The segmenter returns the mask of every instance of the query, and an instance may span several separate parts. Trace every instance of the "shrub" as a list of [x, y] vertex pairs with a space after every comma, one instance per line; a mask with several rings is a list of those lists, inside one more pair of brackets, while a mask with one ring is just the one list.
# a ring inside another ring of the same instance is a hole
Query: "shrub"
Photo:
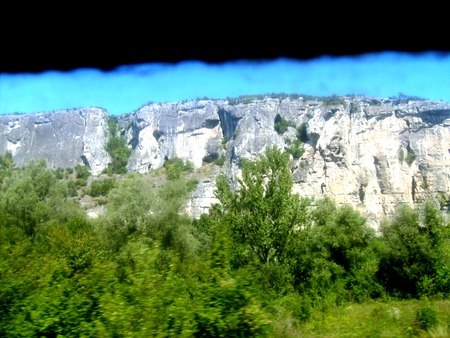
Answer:
[[114, 178], [110, 178], [102, 181], [93, 181], [90, 186], [90, 188], [88, 194], [93, 197], [104, 196], [108, 194], [110, 190], [116, 186], [116, 181]]
[[75, 167], [76, 177], [78, 179], [83, 180], [87, 180], [90, 174], [90, 167], [85, 165], [78, 165]]
[[180, 179], [182, 175], [182, 173], [190, 173], [194, 171], [194, 164], [190, 161], [188, 160], [187, 159], [185, 163], [181, 158], [175, 157], [171, 159], [166, 159], [166, 160], [162, 166], [166, 169], [167, 179], [172, 180]]
[[420, 328], [426, 331], [428, 331], [432, 328], [438, 324], [437, 315], [436, 311], [428, 307], [426, 308], [421, 308], [417, 311], [416, 316], [416, 320]]
[[1, 170], [5, 169], [10, 168], [13, 166], [12, 153], [11, 151], [5, 151], [7, 152], [3, 155], [0, 154], [0, 168]]
[[382, 224], [381, 229], [385, 249], [381, 256], [380, 266], [378, 276], [392, 294], [403, 298], [427, 296], [439, 293], [446, 296], [450, 291], [450, 286], [447, 279], [450, 274], [448, 236], [446, 223], [440, 213], [431, 202], [426, 202], [421, 210], [415, 210], [407, 205], [403, 205], [399, 208], [397, 216], [388, 223]]
[[414, 152], [412, 150], [407, 152], [407, 155], [405, 160], [408, 165], [411, 165], [414, 161], [416, 157]]
[[436, 195], [436, 200], [437, 198], [440, 208], [441, 212], [442, 211], [446, 208], [448, 207], [449, 201], [450, 200], [448, 195], [446, 193], [442, 192], [438, 192]]
[[294, 159], [299, 159], [304, 154], [305, 150], [302, 145], [302, 143], [301, 141], [297, 139], [298, 140], [294, 140], [290, 146], [286, 151], [292, 155]]
[[277, 133], [281, 135], [285, 132], [286, 132], [289, 126], [294, 127], [295, 127], [295, 123], [292, 121], [287, 120], [279, 115], [278, 113], [275, 118], [274, 124], [274, 128]]
[[186, 182], [186, 187], [187, 191], [191, 192], [194, 191], [199, 182], [197, 179], [191, 179]]
[[67, 185], [68, 187], [68, 194], [70, 197], [74, 197], [78, 196], [77, 185], [75, 181], [71, 180], [70, 180]]
[[215, 164], [221, 166], [223, 166], [225, 162], [226, 158], [224, 154], [222, 154], [220, 158], [215, 160], [214, 163]]
[[301, 142], [305, 143], [309, 141], [309, 139], [307, 135], [307, 124], [303, 122], [303, 123], [299, 124], [301, 125], [296, 129], [297, 131], [297, 137]]
[[326, 96], [322, 98], [322, 102], [323, 101], [325, 107], [336, 105], [343, 105], [345, 108], [346, 104], [345, 101], [340, 97], [334, 94], [331, 96]]
[[62, 167], [58, 167], [55, 171], [55, 177], [60, 180], [64, 178], [64, 169]]
[[109, 166], [102, 172], [110, 175], [114, 173], [121, 174], [125, 174], [127, 171], [126, 167], [129, 158], [132, 152], [132, 150], [127, 146], [125, 137], [121, 136], [117, 137], [117, 117], [110, 117], [108, 121], [109, 133], [109, 137], [106, 149], [111, 158], [111, 163], [107, 165]]

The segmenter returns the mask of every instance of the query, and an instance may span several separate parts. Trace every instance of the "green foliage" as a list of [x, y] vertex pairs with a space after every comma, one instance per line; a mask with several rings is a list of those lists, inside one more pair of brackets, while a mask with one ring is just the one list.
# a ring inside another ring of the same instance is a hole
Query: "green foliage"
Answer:
[[405, 160], [405, 162], [409, 165], [411, 165], [414, 161], [416, 157], [415, 153], [411, 150], [408, 150]]
[[306, 234], [305, 243], [299, 249], [302, 253], [297, 261], [295, 270], [296, 284], [302, 289], [306, 289], [316, 301], [322, 302], [326, 297], [331, 297], [338, 302], [347, 302], [352, 300], [361, 301], [379, 296], [383, 289], [377, 282], [375, 277], [378, 267], [378, 258], [373, 243], [375, 234], [373, 230], [366, 225], [366, 219], [349, 206], [337, 207], [334, 202], [326, 198], [316, 202], [316, 206], [312, 213], [313, 226]]
[[207, 263], [205, 267], [207, 272], [204, 277], [205, 281], [202, 288], [202, 306], [195, 315], [196, 331], [194, 337], [260, 337], [265, 336], [269, 321], [266, 314], [262, 310], [249, 279], [242, 275], [231, 276], [230, 271], [230, 259], [233, 250], [232, 241], [226, 229], [220, 226], [213, 226], [214, 221], [209, 217], [204, 217], [201, 223], [208, 224], [209, 232], [214, 239], [206, 259]]
[[14, 165], [12, 158], [12, 154], [9, 150], [3, 155], [0, 154], [0, 185], [1, 185], [4, 179], [11, 176]]
[[47, 220], [53, 212], [67, 195], [67, 189], [64, 184], [59, 184], [54, 172], [46, 167], [45, 161], [31, 162], [15, 175], [14, 179], [7, 182], [4, 193], [1, 200], [1, 206], [5, 214], [4, 216], [8, 225], [16, 227], [20, 229], [29, 237], [34, 237], [40, 225]]
[[287, 98], [292, 100], [296, 100], [302, 97], [304, 101], [315, 100], [319, 100], [323, 99], [320, 97], [304, 94], [290, 93], [292, 94], [280, 93], [268, 93], [266, 94], [246, 95], [242, 95], [236, 98], [227, 97], [228, 104], [232, 105], [245, 104], [249, 104], [257, 100], [264, 100], [265, 98], [269, 98], [283, 100]]
[[301, 125], [297, 128], [297, 139], [304, 143], [308, 142], [309, 140], [308, 136], [307, 135], [307, 124], [303, 122], [303, 123], [299, 124]]
[[401, 297], [410, 297], [427, 296], [438, 293], [448, 295], [450, 291], [448, 279], [450, 275], [450, 262], [446, 260], [449, 256], [449, 236], [446, 224], [439, 212], [431, 202], [426, 202], [421, 211], [412, 209], [406, 205], [401, 206], [396, 217], [388, 223], [382, 224], [383, 241], [386, 247], [381, 257], [379, 277], [389, 291]]
[[447, 208], [448, 208], [450, 200], [450, 199], [449, 195], [444, 192], [438, 192], [436, 195], [436, 200], [437, 198], [440, 208], [441, 212], [442, 211]]
[[256, 255], [260, 262], [264, 264], [276, 261], [281, 262], [289, 257], [298, 237], [298, 229], [306, 224], [306, 209], [309, 204], [308, 199], [302, 199], [291, 193], [292, 181], [290, 174], [287, 156], [275, 147], [268, 147], [264, 156], [253, 162], [244, 160], [242, 164], [242, 180], [238, 180], [240, 188], [232, 193], [223, 175], [217, 179], [217, 190], [216, 195], [226, 213], [226, 218], [236, 242], [246, 246], [249, 251]]
[[[156, 187], [150, 176], [131, 174], [117, 181], [110, 179], [94, 181], [88, 191], [103, 196], [109, 190], [105, 203], [105, 214], [94, 220], [88, 219], [77, 201], [68, 197], [77, 184], [73, 179], [60, 179], [61, 170], [48, 170], [44, 161], [33, 162], [19, 170], [11, 170], [0, 188], [0, 337], [64, 336], [69, 337], [253, 337], [257, 336], [290, 337], [308, 336], [323, 337], [342, 335], [362, 337], [424, 335], [445, 335], [450, 312], [450, 238], [450, 230], [441, 212], [429, 201], [417, 209], [399, 207], [397, 216], [383, 224], [380, 237], [376, 237], [359, 212], [346, 205], [340, 206], [328, 198], [311, 201], [293, 194], [287, 154], [269, 147], [260, 159], [242, 162], [242, 178], [233, 192], [222, 175], [218, 178], [216, 195], [221, 203], [210, 208], [209, 214], [193, 220], [183, 213], [187, 197], [198, 182], [194, 179], [186, 180], [183, 174], [193, 169], [180, 160], [169, 161], [168, 165], [178, 166], [182, 173], [179, 179], [168, 180], [164, 186]], [[410, 298], [404, 302], [390, 297]]]
[[188, 160], [187, 159], [185, 163], [181, 158], [176, 157], [169, 159], [168, 159], [164, 162], [163, 166], [166, 170], [167, 178], [169, 180], [176, 180], [181, 179], [184, 173], [192, 173], [194, 170], [194, 164], [190, 161]]
[[249, 103], [253, 102], [253, 100], [257, 99], [258, 96], [242, 95], [237, 98], [233, 98], [227, 97], [228, 104], [232, 105], [245, 104], [249, 104]]
[[70, 180], [67, 184], [68, 190], [68, 194], [70, 197], [74, 197], [78, 196], [77, 185], [76, 181]]
[[107, 246], [112, 250], [116, 251], [126, 243], [129, 236], [142, 228], [149, 217], [149, 211], [152, 205], [152, 188], [149, 182], [138, 176], [133, 176], [111, 190], [108, 195], [108, 206], [105, 218], [100, 220], [99, 229], [102, 237]]
[[127, 171], [126, 167], [127, 163], [132, 151], [126, 144], [126, 138], [123, 136], [117, 136], [117, 117], [111, 116], [108, 121], [109, 131], [109, 137], [106, 149], [111, 159], [111, 163], [109, 163], [107, 168], [105, 168], [104, 173], [110, 174], [125, 174]]
[[332, 96], [328, 96], [322, 97], [322, 101], [323, 101], [325, 107], [337, 105], [343, 105], [345, 108], [346, 104], [346, 103], [343, 98], [333, 94]]
[[419, 309], [416, 314], [416, 319], [419, 326], [422, 330], [428, 331], [434, 327], [438, 324], [437, 316], [437, 312], [434, 310], [428, 307], [424, 307]]
[[54, 173], [55, 173], [56, 178], [60, 180], [64, 178], [64, 169], [62, 167], [58, 167], [55, 171]]
[[191, 179], [186, 182], [186, 188], [188, 192], [191, 192], [195, 190], [199, 182], [197, 179]]
[[196, 314], [195, 318], [196, 328], [195, 337], [264, 337], [269, 321], [260, 309], [258, 303], [252, 298], [247, 286], [244, 282], [234, 279], [229, 279], [214, 282], [209, 285], [205, 293], [204, 307]]
[[106, 196], [109, 192], [112, 189], [117, 185], [117, 181], [113, 178], [109, 178], [111, 179], [107, 179], [99, 181], [98, 180], [92, 181], [88, 191], [88, 194], [93, 197], [104, 196]]
[[297, 139], [293, 141], [290, 146], [287, 150], [288, 153], [292, 155], [295, 160], [301, 158], [302, 155], [304, 154], [305, 150], [303, 147], [302, 143], [303, 142], [298, 139]]
[[288, 127], [295, 127], [295, 122], [286, 120], [283, 116], [282, 118], [278, 113], [275, 118], [274, 124], [274, 128], [277, 133], [281, 135], [285, 132], [287, 131]]
[[225, 154], [222, 154], [221, 157], [215, 160], [214, 163], [215, 164], [219, 166], [223, 166], [225, 162], [226, 159]]
[[76, 177], [77, 179], [82, 180], [87, 180], [87, 179], [90, 175], [90, 167], [86, 165], [76, 165], [75, 167]]
[[10, 151], [6, 151], [5, 154], [1, 155], [0, 156], [0, 169], [1, 171], [9, 169], [11, 169], [14, 165], [12, 158], [12, 152]]

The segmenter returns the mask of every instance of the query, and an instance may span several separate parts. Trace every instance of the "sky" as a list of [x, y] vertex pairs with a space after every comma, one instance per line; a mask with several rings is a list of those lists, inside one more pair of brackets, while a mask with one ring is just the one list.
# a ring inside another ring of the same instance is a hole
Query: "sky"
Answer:
[[45, 112], [55, 110], [87, 107], [92, 106], [105, 108], [110, 114], [116, 115], [128, 113], [149, 102], [173, 102], [207, 97], [217, 99], [242, 95], [273, 93], [294, 93], [321, 96], [354, 94], [385, 98], [402, 93], [450, 103], [450, 54], [429, 52], [418, 54], [412, 54], [393, 52], [380, 53], [337, 57], [324, 56], [310, 60], [300, 60], [281, 58], [269, 61], [261, 60], [247, 60], [231, 61], [219, 64], [209, 64], [199, 61], [186, 61], [175, 64], [155, 63], [151, 64], [125, 65], [108, 72], [95, 69], [78, 69], [70, 72], [48, 71], [37, 74], [16, 74], [0, 73], [0, 114]]

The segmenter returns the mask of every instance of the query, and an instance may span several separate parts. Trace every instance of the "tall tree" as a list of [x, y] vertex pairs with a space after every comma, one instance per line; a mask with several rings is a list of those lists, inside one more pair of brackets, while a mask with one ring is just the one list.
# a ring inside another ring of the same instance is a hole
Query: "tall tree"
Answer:
[[292, 193], [293, 182], [290, 175], [288, 154], [282, 152], [274, 146], [266, 148], [265, 154], [255, 161], [243, 160], [242, 165], [242, 179], [238, 180], [239, 188], [232, 192], [223, 175], [218, 178], [216, 196], [221, 203], [226, 218], [235, 241], [248, 246], [249, 250], [254, 253], [262, 264], [277, 262], [281, 263], [288, 258], [298, 239], [299, 230], [307, 224], [307, 208], [310, 200], [301, 198], [297, 195]]

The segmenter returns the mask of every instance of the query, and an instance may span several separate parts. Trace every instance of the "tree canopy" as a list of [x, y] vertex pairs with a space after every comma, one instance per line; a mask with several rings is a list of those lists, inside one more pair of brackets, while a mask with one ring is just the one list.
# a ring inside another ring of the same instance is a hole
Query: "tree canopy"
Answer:
[[236, 241], [246, 245], [258, 258], [260, 262], [264, 264], [274, 261], [282, 261], [289, 256], [291, 247], [297, 236], [296, 231], [307, 225], [306, 209], [310, 201], [292, 193], [293, 184], [289, 169], [289, 160], [286, 153], [283, 153], [274, 146], [266, 149], [265, 154], [255, 161], [243, 160], [242, 165], [242, 179], [238, 179], [239, 187], [232, 192], [223, 175], [217, 179], [217, 197], [220, 201], [230, 225], [232, 234]]

